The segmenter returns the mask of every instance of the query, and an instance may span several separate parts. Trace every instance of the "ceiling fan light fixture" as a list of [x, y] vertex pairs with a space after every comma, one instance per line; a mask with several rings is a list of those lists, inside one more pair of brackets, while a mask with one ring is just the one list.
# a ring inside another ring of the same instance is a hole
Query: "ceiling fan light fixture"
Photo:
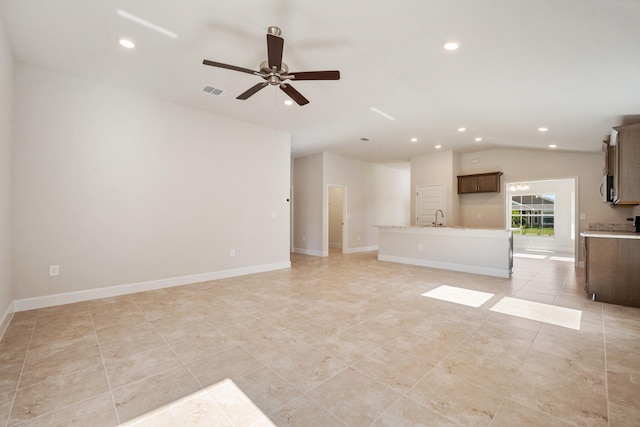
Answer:
[[126, 48], [128, 49], [132, 49], [135, 47], [135, 43], [132, 41], [126, 38], [120, 38], [119, 37], [118, 42], [121, 46]]
[[290, 106], [293, 105], [293, 101], [290, 99], [286, 99], [284, 102], [284, 103], [286, 106]]

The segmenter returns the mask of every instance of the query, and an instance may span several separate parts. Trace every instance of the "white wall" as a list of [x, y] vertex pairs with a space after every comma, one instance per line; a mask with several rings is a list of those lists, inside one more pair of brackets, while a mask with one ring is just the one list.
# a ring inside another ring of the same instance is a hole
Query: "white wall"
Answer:
[[0, 19], [0, 338], [4, 329], [3, 322], [8, 311], [13, 297], [11, 278], [11, 203], [12, 169], [11, 161], [12, 153], [13, 64], [12, 55], [4, 30], [2, 22]]
[[[408, 185], [410, 181], [410, 172], [352, 159], [324, 152], [325, 201], [328, 196], [326, 189], [328, 185], [338, 185], [346, 187], [346, 211], [345, 226], [347, 227], [346, 240], [343, 244], [343, 252], [354, 252], [378, 249], [378, 232], [374, 225], [409, 225], [409, 207], [410, 197]], [[325, 207], [324, 217], [326, 225], [328, 212]], [[324, 234], [328, 236], [326, 228]]]
[[293, 184], [294, 190], [294, 251], [300, 253], [319, 256], [323, 256], [323, 244], [322, 240], [323, 222], [323, 155], [321, 153], [294, 159], [294, 180]]
[[346, 238], [343, 242], [343, 253], [356, 252], [376, 249], [378, 244], [378, 234], [374, 225], [409, 225], [409, 220], [410, 188], [409, 190], [410, 175], [408, 171], [351, 159], [327, 153], [323, 153], [296, 159], [294, 169], [294, 185], [295, 197], [294, 214], [295, 252], [324, 256], [328, 255], [329, 236], [328, 221], [328, 209], [329, 185], [345, 187], [346, 216], [344, 220], [347, 229]]
[[[290, 140], [289, 135], [52, 72], [16, 63], [15, 77], [14, 206], [14, 265], [13, 280], [17, 298], [24, 298], [225, 271], [240, 270], [258, 266], [281, 268], [289, 263], [289, 222]], [[59, 277], [48, 277], [48, 265], [60, 265]], [[236, 257], [230, 257], [230, 249], [235, 249]]]

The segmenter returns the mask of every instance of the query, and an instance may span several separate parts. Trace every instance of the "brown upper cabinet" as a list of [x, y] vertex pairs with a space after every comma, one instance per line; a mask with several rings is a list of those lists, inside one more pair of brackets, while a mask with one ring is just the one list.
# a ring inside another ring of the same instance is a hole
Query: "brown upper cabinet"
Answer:
[[458, 180], [458, 194], [480, 193], [493, 192], [500, 192], [501, 187], [500, 182], [500, 176], [504, 174], [501, 172], [490, 172], [492, 173], [487, 173], [457, 176]]
[[607, 173], [613, 176], [613, 204], [618, 205], [636, 205], [640, 204], [640, 124], [635, 124], [625, 126], [615, 127], [609, 145], [607, 152], [605, 169], [609, 169]]

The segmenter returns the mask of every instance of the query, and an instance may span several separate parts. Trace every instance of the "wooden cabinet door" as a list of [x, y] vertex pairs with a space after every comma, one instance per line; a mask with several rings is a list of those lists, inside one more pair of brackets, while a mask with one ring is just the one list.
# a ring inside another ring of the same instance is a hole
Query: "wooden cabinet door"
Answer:
[[478, 186], [477, 192], [499, 192], [500, 190], [499, 179], [500, 181], [500, 175], [481, 175], [477, 177], [477, 188]]
[[473, 193], [477, 192], [478, 185], [478, 181], [476, 176], [462, 176], [458, 178], [458, 193], [461, 194], [469, 193]]
[[636, 204], [640, 203], [640, 127], [635, 125], [629, 126], [619, 132], [618, 139], [618, 171], [619, 175], [618, 182], [619, 186], [617, 190], [620, 204]]
[[640, 307], [640, 240], [616, 238], [588, 238], [588, 250], [587, 254], [588, 260], [588, 292], [594, 294], [597, 301], [628, 306]]

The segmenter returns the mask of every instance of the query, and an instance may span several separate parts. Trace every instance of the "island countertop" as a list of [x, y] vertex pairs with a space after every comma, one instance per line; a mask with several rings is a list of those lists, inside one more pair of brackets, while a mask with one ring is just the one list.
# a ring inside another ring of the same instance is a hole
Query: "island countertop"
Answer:
[[606, 231], [585, 231], [580, 233], [580, 236], [584, 237], [593, 238], [605, 238], [628, 239], [640, 239], [640, 233], [628, 232]]

